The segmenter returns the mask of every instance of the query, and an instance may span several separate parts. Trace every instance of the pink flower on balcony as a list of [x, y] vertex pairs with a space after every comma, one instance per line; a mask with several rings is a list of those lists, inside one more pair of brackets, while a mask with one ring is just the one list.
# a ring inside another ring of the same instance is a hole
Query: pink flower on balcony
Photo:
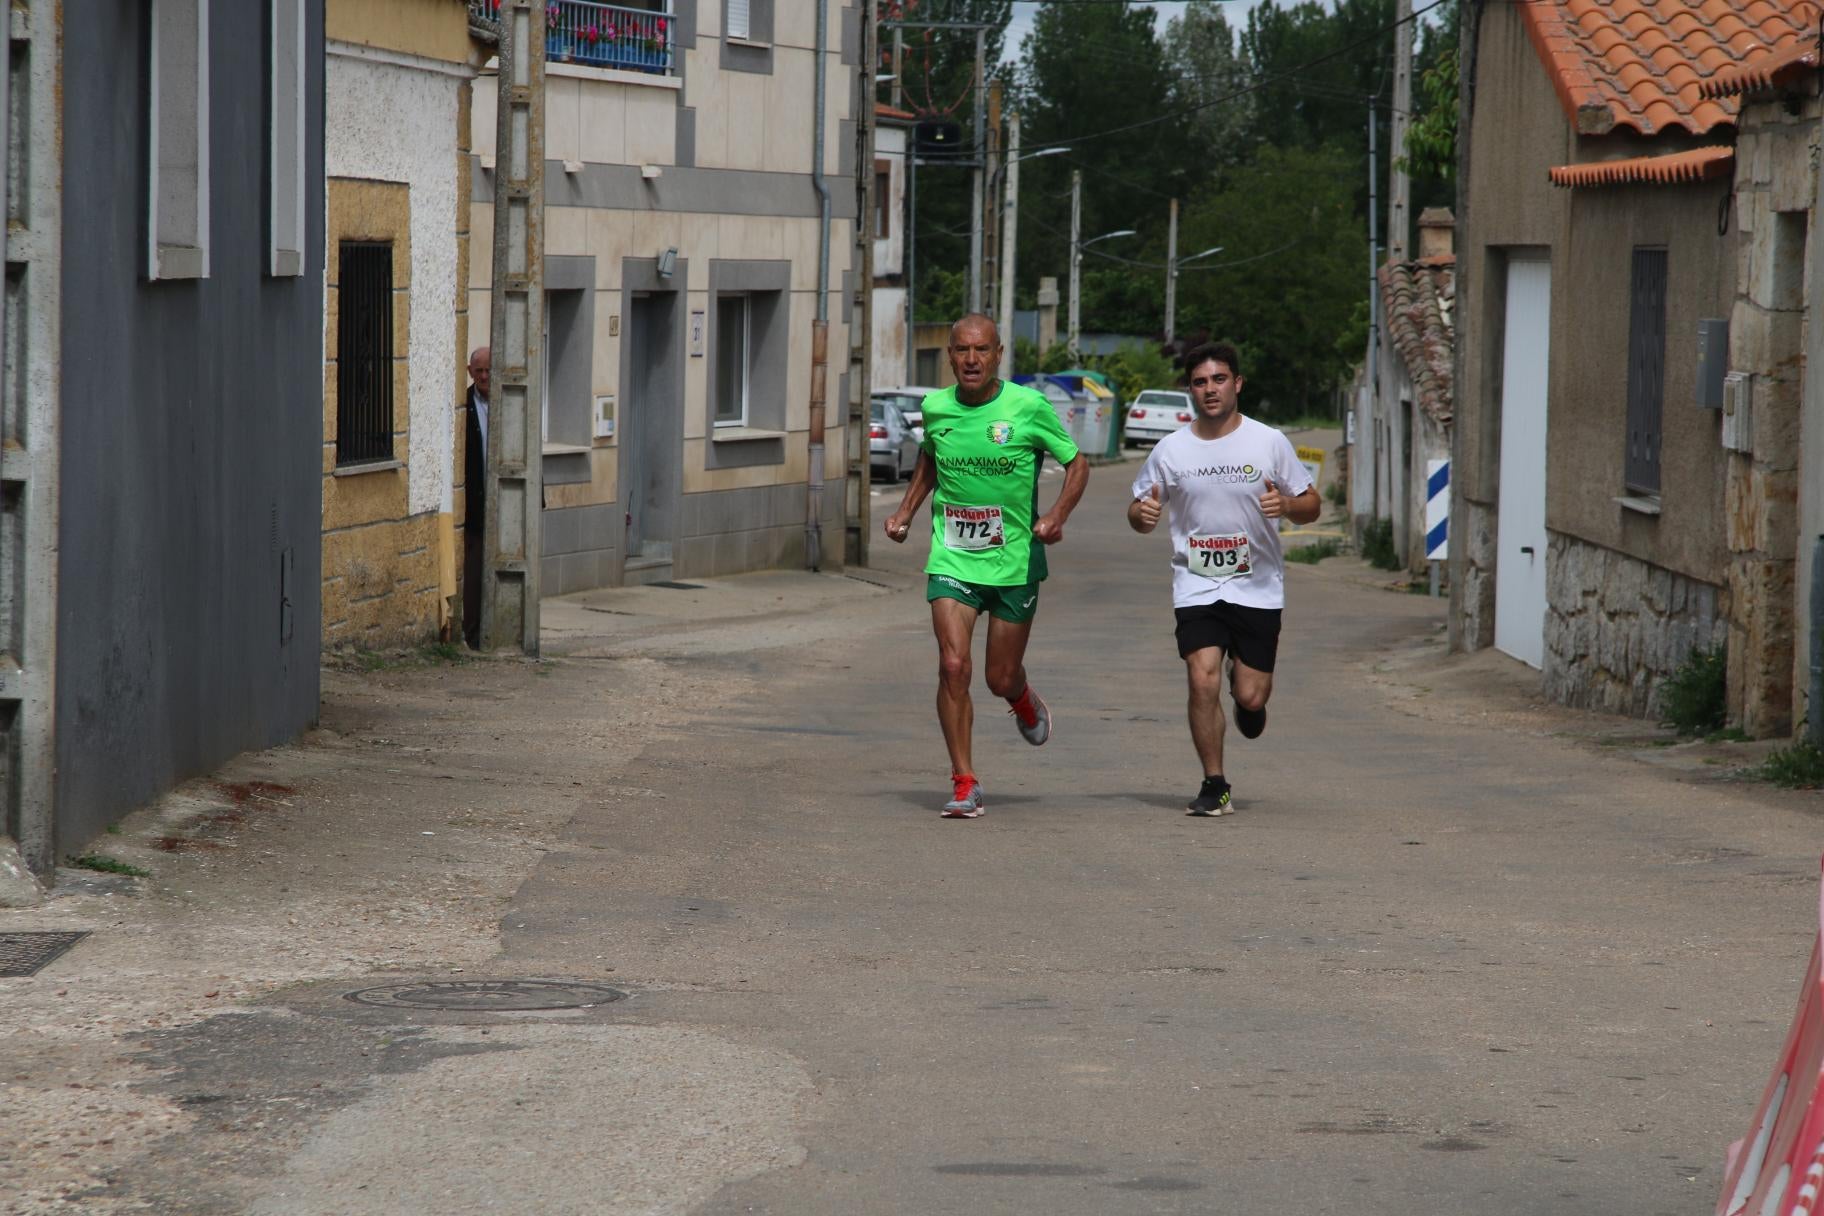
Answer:
[[548, 28], [554, 29], [558, 27], [560, 15], [560, 10], [558, 4], [552, 2], [547, 9], [547, 18]]
[[[584, 36], [589, 43], [594, 44], [598, 40], [600, 33], [595, 25], [591, 24], [585, 31]], [[612, 32], [610, 32], [610, 37], [612, 37]]]
[[655, 29], [657, 34], [662, 37], [666, 34], [667, 28], [667, 20], [663, 17], [659, 17], [655, 23]]
[[619, 35], [619, 32], [616, 26], [611, 23], [604, 27], [604, 36], [609, 41], [615, 41]]

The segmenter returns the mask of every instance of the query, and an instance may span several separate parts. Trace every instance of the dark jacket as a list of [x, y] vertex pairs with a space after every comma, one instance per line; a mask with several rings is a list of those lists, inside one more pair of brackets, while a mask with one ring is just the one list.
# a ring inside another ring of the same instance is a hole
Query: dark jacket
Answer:
[[475, 401], [475, 390], [471, 387], [465, 412], [465, 529], [480, 531], [485, 528], [486, 456]]

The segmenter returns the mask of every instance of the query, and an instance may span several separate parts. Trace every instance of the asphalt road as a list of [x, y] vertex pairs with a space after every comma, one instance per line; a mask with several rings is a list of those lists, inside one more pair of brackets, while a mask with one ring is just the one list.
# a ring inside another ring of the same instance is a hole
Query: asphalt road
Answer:
[[[995, 701], [978, 696], [976, 753], [989, 813], [973, 822], [938, 817], [948, 787], [918, 546], [878, 545], [875, 573], [712, 580], [702, 591], [606, 591], [546, 613], [559, 661], [547, 677], [451, 695], [433, 727], [484, 714], [532, 738], [538, 723], [598, 699], [626, 715], [628, 688], [670, 686], [682, 696], [630, 757], [604, 737], [547, 749], [537, 770], [465, 733], [489, 798], [511, 801], [515, 783], [575, 802], [568, 821], [500, 912], [499, 957], [463, 976], [572, 978], [616, 985], [629, 999], [578, 1013], [465, 1016], [365, 1008], [341, 999], [351, 981], [286, 989], [257, 1007], [153, 1037], [163, 1090], [192, 1105], [229, 1094], [262, 1122], [235, 1124], [239, 1156], [201, 1122], [160, 1149], [176, 1211], [827, 1214], [1039, 1213], [1688, 1214], [1713, 1210], [1725, 1143], [1743, 1133], [1785, 1030], [1816, 925], [1819, 825], [1815, 803], [1593, 747], [1549, 713], [1494, 712], [1481, 689], [1429, 697], [1424, 666], [1395, 688], [1376, 669], [1423, 652], [1443, 621], [1437, 602], [1389, 591], [1355, 562], [1296, 567], [1269, 730], [1259, 741], [1229, 740], [1238, 814], [1214, 821], [1182, 815], [1199, 776], [1183, 720], [1183, 671], [1173, 648], [1164, 537], [1135, 538], [1121, 520], [1131, 466], [1099, 470], [1051, 565], [1028, 667], [1057, 718], [1049, 746], [1028, 748]], [[440, 679], [499, 684], [485, 664]], [[1491, 667], [1481, 681], [1510, 688], [1525, 681]]]
[[803, 1163], [727, 1186], [702, 1210], [715, 1213], [1033, 1212], [1698, 1213], [1711, 1210], [1724, 1143], [1742, 1132], [1784, 1030], [1815, 925], [1818, 820], [1721, 785], [1696, 785], [1564, 740], [1400, 713], [1365, 678], [1377, 654], [1437, 630], [1437, 603], [1375, 589], [1356, 567], [1293, 571], [1283, 669], [1264, 738], [1230, 745], [1239, 814], [1216, 822], [1180, 813], [1199, 775], [1182, 720], [1182, 672], [1172, 644], [1163, 538], [1135, 538], [1120, 520], [1130, 468], [1101, 469], [1052, 564], [1028, 668], [1057, 715], [1054, 741], [1032, 750], [989, 698], [978, 698], [978, 762], [990, 810], [973, 823], [940, 820], [947, 768], [931, 708], [935, 659], [917, 578], [920, 550], [876, 544], [877, 563], [913, 587], [858, 607], [868, 624], [814, 647], [692, 654], [752, 677], [751, 693], [673, 733], [627, 779], [667, 792], [666, 813], [578, 820], [596, 854], [544, 867], [519, 895], [527, 927], [507, 933], [506, 959], [524, 971], [561, 970], [579, 948], [615, 959], [620, 976], [675, 986], [646, 1000], [664, 1016], [799, 1060], [811, 1086], [796, 1097]]

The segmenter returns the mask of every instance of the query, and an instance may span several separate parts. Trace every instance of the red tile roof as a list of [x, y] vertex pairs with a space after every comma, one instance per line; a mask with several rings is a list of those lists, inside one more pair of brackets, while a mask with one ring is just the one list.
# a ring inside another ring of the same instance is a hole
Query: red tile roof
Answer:
[[1523, 0], [1517, 5], [1533, 43], [1577, 132], [1600, 135], [1620, 127], [1651, 135], [1675, 128], [1698, 135], [1734, 123], [1739, 102], [1705, 95], [1702, 87], [1707, 81], [1798, 43], [1816, 28], [1817, 6], [1812, 0]]
[[877, 103], [875, 107], [875, 113], [878, 118], [907, 122], [915, 120], [917, 116], [913, 113], [902, 109], [898, 109], [884, 103]]
[[1455, 258], [1447, 254], [1403, 263], [1387, 262], [1378, 270], [1388, 335], [1406, 368], [1417, 402], [1438, 424], [1449, 427], [1453, 416], [1454, 278]]
[[1734, 149], [1728, 146], [1712, 146], [1671, 154], [1558, 166], [1549, 170], [1553, 185], [1570, 188], [1635, 184], [1679, 184], [1716, 179], [1730, 175], [1733, 169]]
[[1820, 39], [1808, 37], [1783, 49], [1760, 57], [1739, 68], [1723, 72], [1700, 85], [1700, 93], [1707, 98], [1721, 98], [1772, 90], [1807, 76], [1820, 67]]

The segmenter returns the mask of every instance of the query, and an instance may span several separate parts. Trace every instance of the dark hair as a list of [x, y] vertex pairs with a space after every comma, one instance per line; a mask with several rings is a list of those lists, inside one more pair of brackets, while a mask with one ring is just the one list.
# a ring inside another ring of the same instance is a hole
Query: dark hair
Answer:
[[1204, 362], [1213, 361], [1226, 365], [1231, 375], [1239, 378], [1242, 374], [1238, 352], [1233, 345], [1226, 342], [1203, 343], [1192, 349], [1183, 359], [1181, 369], [1183, 381], [1188, 383], [1192, 370]]

